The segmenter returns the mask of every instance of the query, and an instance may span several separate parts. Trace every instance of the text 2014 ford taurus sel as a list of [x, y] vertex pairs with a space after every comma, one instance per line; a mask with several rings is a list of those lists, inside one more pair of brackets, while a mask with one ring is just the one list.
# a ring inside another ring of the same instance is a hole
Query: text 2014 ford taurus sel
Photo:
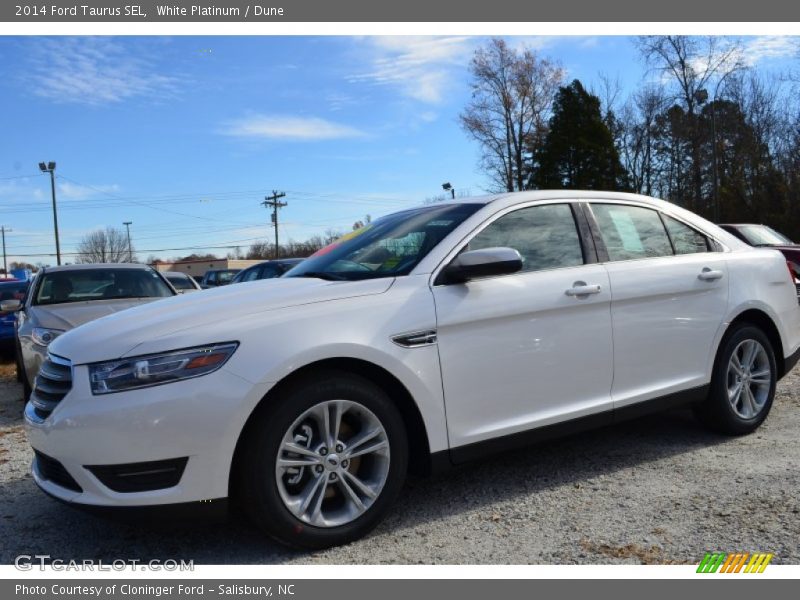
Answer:
[[72, 503], [105, 507], [179, 506], [236, 496], [259, 527], [282, 542], [312, 549], [361, 537], [381, 520], [400, 491], [408, 469], [427, 470], [523, 443], [686, 401], [709, 427], [732, 435], [752, 432], [768, 416], [778, 379], [797, 362], [800, 342], [800, 310], [785, 259], [777, 251], [751, 248], [714, 225], [672, 204], [635, 195], [587, 192], [529, 192], [427, 206], [386, 216], [328, 246], [281, 278], [163, 300], [94, 321], [53, 340], [26, 411], [28, 435], [36, 454], [34, 480], [49, 494]]

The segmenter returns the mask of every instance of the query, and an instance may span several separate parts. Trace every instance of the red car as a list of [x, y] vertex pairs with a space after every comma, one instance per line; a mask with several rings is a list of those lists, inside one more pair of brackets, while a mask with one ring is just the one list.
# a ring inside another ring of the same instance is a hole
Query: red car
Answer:
[[765, 225], [755, 224], [721, 224], [719, 226], [751, 246], [758, 247], [769, 247], [780, 251], [786, 258], [788, 267], [794, 275], [799, 300], [800, 298], [800, 245], [796, 244], [786, 236]]

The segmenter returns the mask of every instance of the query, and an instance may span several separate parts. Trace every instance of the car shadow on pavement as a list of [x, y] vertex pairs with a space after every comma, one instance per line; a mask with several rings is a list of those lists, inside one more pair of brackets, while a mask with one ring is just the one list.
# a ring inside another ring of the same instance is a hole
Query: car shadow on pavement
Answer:
[[[494, 504], [561, 488], [567, 490], [593, 484], [593, 480], [625, 470], [635, 470], [655, 461], [704, 449], [731, 439], [709, 433], [698, 425], [688, 411], [676, 410], [537, 445], [474, 462], [433, 477], [411, 479], [388, 518], [368, 537], [351, 545], [385, 543], [387, 538], [407, 537], [406, 530], [424, 528], [434, 521], [451, 518], [460, 513], [492, 508]], [[107, 563], [116, 559], [157, 560], [192, 560], [197, 564], [276, 564], [288, 562], [311, 562], [326, 564], [334, 551], [311, 553], [290, 550], [266, 538], [236, 514], [227, 522], [211, 523], [195, 520], [163, 522], [129, 523], [83, 513], [47, 497], [37, 489], [29, 474], [20, 474], [0, 486], [0, 563], [10, 564], [20, 555], [46, 555], [62, 561], [92, 559]], [[371, 562], [369, 552], [364, 552], [366, 558], [358, 562]]]

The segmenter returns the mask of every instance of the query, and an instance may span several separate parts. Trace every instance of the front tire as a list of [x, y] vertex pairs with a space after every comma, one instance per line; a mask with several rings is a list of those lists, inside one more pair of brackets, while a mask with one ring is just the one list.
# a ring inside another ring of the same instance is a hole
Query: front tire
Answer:
[[398, 495], [405, 480], [408, 460], [408, 442], [402, 416], [387, 394], [372, 382], [361, 377], [336, 371], [327, 371], [313, 376], [314, 381], [296, 383], [283, 390], [257, 411], [245, 432], [239, 468], [240, 499], [247, 514], [265, 533], [285, 544], [304, 549], [318, 549], [344, 544], [364, 536], [381, 521]]
[[774, 398], [777, 382], [777, 366], [773, 347], [769, 339], [761, 329], [749, 323], [739, 323], [731, 329], [721, 343], [715, 363], [710, 392], [706, 401], [696, 409], [696, 414], [706, 426], [718, 432], [730, 435], [741, 435], [750, 433], [759, 427], [769, 414]]

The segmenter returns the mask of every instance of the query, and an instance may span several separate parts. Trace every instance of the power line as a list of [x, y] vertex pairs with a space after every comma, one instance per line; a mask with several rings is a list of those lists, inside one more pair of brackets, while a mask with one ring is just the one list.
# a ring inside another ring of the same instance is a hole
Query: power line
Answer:
[[[166, 252], [190, 250], [221, 249], [233, 249], [241, 245], [242, 243], [255, 241], [262, 238], [250, 238], [228, 242], [223, 245], [195, 246], [185, 247], [149, 249], [139, 251], [145, 253]], [[13, 256], [24, 257], [49, 257], [56, 255], [53, 253], [34, 253], [32, 254], [16, 254]], [[78, 256], [85, 253], [80, 252], [62, 252], [61, 255]]]

